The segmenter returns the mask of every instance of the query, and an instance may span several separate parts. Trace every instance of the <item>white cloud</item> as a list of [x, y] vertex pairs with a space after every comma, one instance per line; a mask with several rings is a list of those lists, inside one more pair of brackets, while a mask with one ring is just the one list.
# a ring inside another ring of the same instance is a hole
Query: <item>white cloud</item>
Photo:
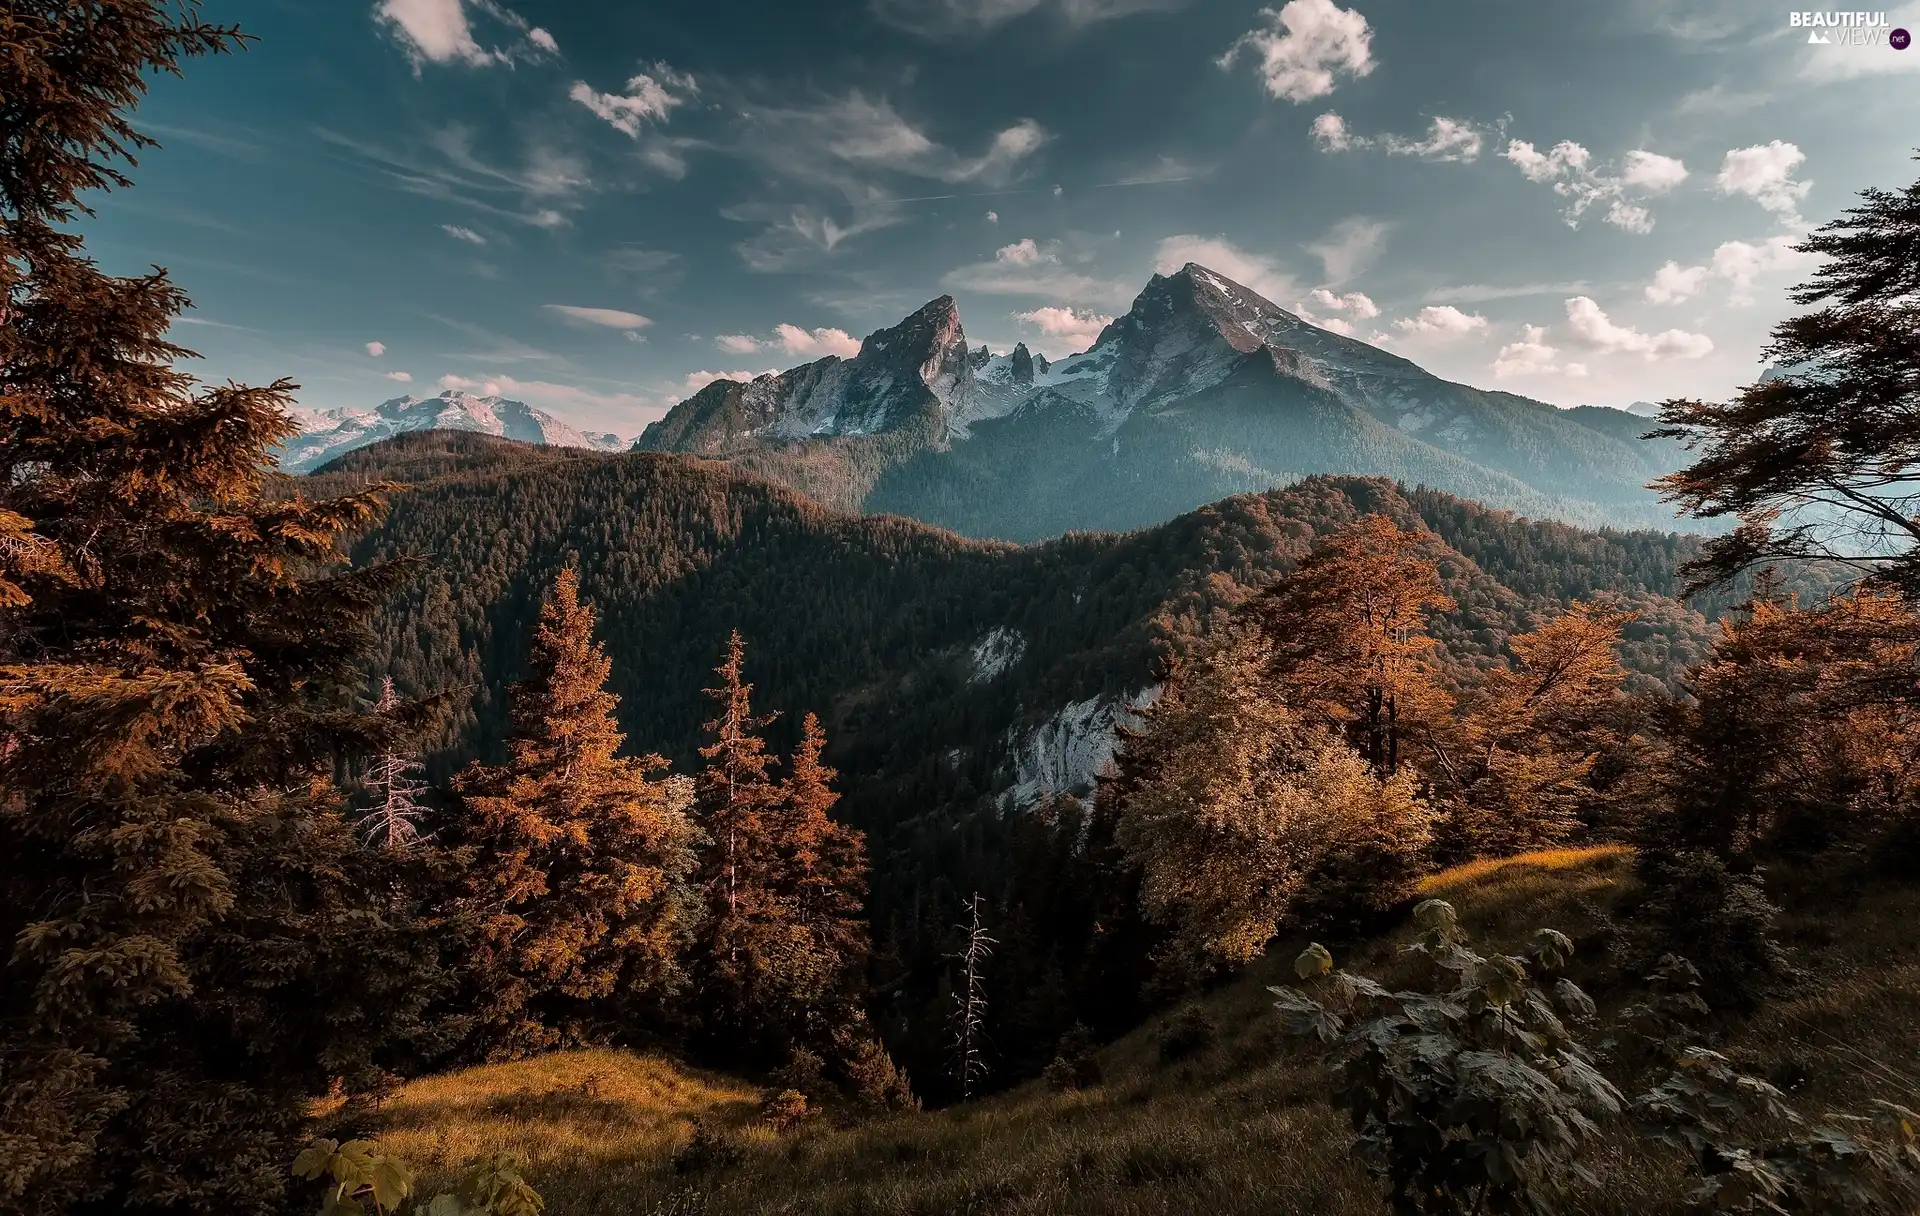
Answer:
[[1451, 305], [1425, 306], [1413, 317], [1399, 319], [1394, 322], [1395, 328], [1409, 335], [1449, 340], [1488, 331], [1489, 322], [1485, 316], [1467, 313]]
[[1269, 300], [1295, 298], [1300, 294], [1291, 275], [1286, 272], [1269, 256], [1243, 250], [1220, 237], [1209, 238], [1191, 234], [1182, 234], [1163, 239], [1156, 250], [1155, 269], [1160, 274], [1172, 274], [1188, 263], [1197, 263], [1253, 290]]
[[1673, 329], [1650, 335], [1612, 322], [1591, 297], [1579, 296], [1568, 299], [1565, 303], [1570, 333], [1575, 344], [1602, 353], [1639, 354], [1649, 361], [1671, 358], [1698, 359], [1712, 352], [1714, 343], [1706, 335]]
[[1352, 216], [1335, 223], [1319, 241], [1308, 245], [1307, 250], [1321, 260], [1326, 280], [1332, 283], [1344, 282], [1372, 264], [1384, 250], [1389, 224], [1362, 216]]
[[796, 355], [833, 355], [848, 358], [858, 354], [862, 345], [861, 341], [840, 328], [818, 328], [809, 330], [783, 322], [775, 328], [780, 347], [788, 353]]
[[[1326, 152], [1344, 151], [1354, 146], [1354, 138], [1345, 121], [1338, 113], [1329, 111], [1318, 116], [1311, 125], [1310, 132], [1321, 151]], [[1362, 146], [1367, 146], [1367, 141], [1363, 141]]]
[[1092, 346], [1103, 329], [1113, 321], [1113, 317], [1090, 310], [1056, 306], [1048, 306], [1013, 314], [1014, 319], [1036, 329], [1050, 341], [1039, 343], [1050, 357], [1078, 353]]
[[1348, 312], [1358, 319], [1372, 319], [1380, 316], [1380, 309], [1370, 297], [1360, 291], [1337, 294], [1325, 288], [1316, 288], [1309, 297], [1318, 308], [1338, 312]]
[[1070, 265], [1059, 242], [1050, 242], [1043, 246], [1028, 237], [997, 249], [993, 260], [960, 267], [944, 276], [943, 283], [949, 287], [992, 294], [1035, 296], [1090, 305], [1116, 305], [1130, 298], [1135, 288], [1127, 283], [1096, 278]]
[[377, 341], [371, 341], [365, 344], [365, 351], [371, 357], [377, 358], [384, 355], [387, 349], [384, 343]]
[[1524, 325], [1521, 340], [1502, 346], [1490, 368], [1497, 379], [1515, 376], [1559, 374], [1578, 378], [1586, 376], [1588, 370], [1584, 364], [1576, 362], [1561, 363], [1558, 349], [1546, 343], [1546, 330], [1540, 326]]
[[744, 334], [723, 335], [714, 339], [718, 348], [729, 353], [744, 354], [775, 350], [798, 356], [834, 355], [849, 359], [860, 352], [862, 342], [842, 329], [823, 327], [810, 330], [790, 323], [776, 325], [773, 335], [764, 339]]
[[624, 134], [637, 139], [646, 121], [664, 122], [674, 108], [686, 103], [699, 90], [692, 77], [674, 71], [663, 63], [653, 65], [652, 74], [636, 74], [627, 81], [624, 93], [601, 93], [583, 81], [576, 81], [568, 93], [571, 98]]
[[1709, 270], [1705, 265], [1682, 267], [1675, 261], [1669, 260], [1661, 266], [1643, 292], [1645, 298], [1652, 303], [1677, 303], [1690, 298], [1697, 293]]
[[1646, 208], [1616, 197], [1610, 204], [1604, 217], [1605, 221], [1625, 231], [1639, 235], [1644, 235], [1652, 231], [1654, 224], [1651, 212]]
[[1484, 149], [1484, 132], [1470, 121], [1438, 116], [1431, 118], [1426, 138], [1414, 139], [1390, 133], [1374, 136], [1355, 134], [1339, 114], [1329, 111], [1317, 117], [1309, 129], [1319, 150], [1328, 153], [1377, 148], [1391, 155], [1412, 156], [1433, 161], [1469, 163], [1478, 159]]
[[1728, 151], [1715, 182], [1722, 194], [1749, 196], [1789, 225], [1800, 225], [1799, 205], [1809, 192], [1812, 183], [1796, 181], [1793, 175], [1806, 156], [1795, 144], [1773, 140], [1766, 144]]
[[1559, 177], [1585, 171], [1591, 162], [1591, 153], [1584, 147], [1571, 141], [1561, 141], [1546, 153], [1539, 153], [1530, 142], [1516, 139], [1511, 141], [1501, 156], [1515, 164], [1529, 180], [1540, 183], [1550, 182]]
[[384, 373], [384, 378], [401, 383], [411, 383], [413, 378], [410, 373], [403, 371], [393, 371]]
[[1515, 139], [1499, 155], [1516, 165], [1528, 180], [1551, 185], [1555, 192], [1569, 201], [1562, 215], [1570, 227], [1576, 227], [1586, 211], [1600, 201], [1608, 203], [1602, 219], [1627, 232], [1644, 235], [1655, 227], [1652, 213], [1640, 200], [1670, 192], [1689, 176], [1683, 161], [1643, 149], [1627, 151], [1618, 169], [1595, 164], [1590, 150], [1575, 142], [1562, 140], [1543, 154], [1529, 141]]
[[1000, 218], [996, 211], [990, 210], [985, 213], [986, 221], [991, 224], [997, 224]]
[[468, 243], [484, 246], [489, 243], [486, 238], [472, 229], [462, 226], [450, 224], [442, 224], [442, 229], [449, 237]]
[[616, 309], [555, 304], [545, 304], [544, 308], [567, 319], [581, 324], [627, 331], [634, 331], [652, 324], [650, 319], [637, 313]]
[[1684, 267], [1671, 260], [1663, 264], [1643, 291], [1645, 298], [1652, 303], [1679, 303], [1696, 295], [1711, 276], [1729, 284], [1729, 303], [1741, 305], [1752, 303], [1751, 290], [1759, 275], [1796, 268], [1811, 260], [1811, 256], [1795, 250], [1796, 237], [1781, 233], [1758, 244], [1731, 240], [1720, 244], [1707, 264]]
[[1332, 93], [1338, 76], [1364, 77], [1374, 69], [1369, 42], [1372, 32], [1365, 17], [1355, 10], [1342, 9], [1331, 0], [1291, 0], [1279, 9], [1265, 8], [1259, 11], [1268, 27], [1248, 31], [1233, 43], [1218, 61], [1222, 68], [1232, 68], [1244, 51], [1251, 51], [1258, 59], [1256, 69], [1269, 96], [1297, 103]]
[[1654, 194], [1667, 193], [1685, 181], [1690, 174], [1681, 160], [1641, 149], [1628, 151], [1624, 159], [1621, 180], [1625, 186]]
[[496, 61], [496, 53], [482, 48], [475, 39], [462, 0], [382, 0], [376, 11], [377, 18], [390, 26], [407, 47], [409, 54], [416, 62], [450, 63], [461, 62], [481, 67]]
[[759, 373], [744, 371], [712, 371], [702, 370], [687, 374], [683, 384], [684, 395], [690, 396], [714, 382], [724, 380], [746, 383], [754, 379]]
[[[534, 59], [557, 52], [557, 45], [547, 30], [531, 28], [524, 18], [492, 0], [380, 0], [375, 9], [375, 19], [399, 39], [418, 75], [423, 64], [464, 64], [476, 67], [510, 63], [517, 59]], [[523, 43], [514, 48], [486, 48], [476, 40], [468, 6], [525, 37]]]

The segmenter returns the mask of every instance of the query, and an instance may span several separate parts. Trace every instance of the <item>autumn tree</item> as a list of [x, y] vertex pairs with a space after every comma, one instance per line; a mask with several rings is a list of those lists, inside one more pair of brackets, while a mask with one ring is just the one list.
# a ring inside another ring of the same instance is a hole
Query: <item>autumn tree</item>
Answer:
[[1785, 558], [1833, 561], [1911, 593], [1920, 589], [1920, 384], [1913, 371], [1920, 363], [1920, 181], [1896, 193], [1875, 188], [1861, 192], [1861, 203], [1808, 237], [1797, 250], [1829, 259], [1791, 295], [1796, 303], [1823, 307], [1779, 323], [1762, 355], [1779, 373], [1747, 386], [1726, 404], [1676, 398], [1663, 403], [1657, 437], [1676, 439], [1698, 454], [1692, 464], [1655, 482], [1666, 499], [1697, 518], [1738, 518], [1737, 528], [1708, 542], [1701, 556], [1685, 568], [1697, 586], [1724, 582], [1743, 570]]
[[1768, 842], [1815, 846], [1910, 825], [1920, 810], [1920, 615], [1903, 595], [1883, 589], [1858, 588], [1811, 609], [1763, 595], [1723, 626], [1722, 638], [1690, 678], [1691, 697], [1673, 725], [1667, 815], [1649, 825], [1651, 847], [1707, 849], [1726, 857], [1750, 852]]
[[1452, 609], [1452, 602], [1443, 592], [1435, 563], [1421, 552], [1427, 535], [1402, 529], [1385, 515], [1370, 515], [1341, 528], [1303, 559], [1292, 575], [1262, 594], [1251, 607], [1272, 647], [1274, 667], [1290, 704], [1307, 719], [1343, 733], [1377, 773], [1392, 777], [1409, 758], [1407, 739], [1445, 714], [1448, 699], [1435, 677], [1425, 625], [1428, 613]]
[[822, 760], [827, 738], [816, 714], [808, 713], [803, 720], [801, 737], [772, 815], [771, 844], [778, 860], [778, 889], [784, 913], [804, 935], [804, 951], [818, 963], [805, 969], [818, 979], [794, 991], [795, 1003], [824, 1013], [833, 1006], [846, 1018], [865, 996], [865, 971], [871, 946], [864, 905], [867, 886], [867, 865], [863, 833], [835, 821], [830, 813], [841, 797], [832, 785], [837, 773]]
[[1429, 835], [1430, 812], [1418, 795], [1411, 771], [1380, 775], [1335, 732], [1296, 713], [1279, 694], [1271, 675], [1273, 646], [1258, 629], [1237, 628], [1169, 683], [1159, 702], [1146, 710], [1147, 728], [1130, 744], [1145, 772], [1122, 797], [1117, 837], [1129, 865], [1140, 873], [1140, 903], [1150, 919], [1172, 927], [1172, 941], [1162, 950], [1163, 965], [1182, 973], [1243, 964], [1259, 956], [1289, 913], [1318, 896], [1321, 883], [1338, 883], [1355, 898], [1390, 903], [1401, 897]]
[[680, 956], [699, 917], [698, 902], [690, 887], [697, 833], [687, 814], [691, 796], [683, 780], [658, 778], [668, 763], [656, 755], [620, 756], [624, 740], [613, 715], [619, 699], [604, 689], [612, 666], [594, 637], [595, 613], [580, 600], [577, 574], [562, 570], [534, 635], [527, 678], [513, 688], [508, 763], [498, 766], [474, 765], [456, 781], [466, 843], [475, 848], [466, 899], [478, 919], [478, 941], [471, 961], [485, 1051], [490, 1058], [511, 1058], [609, 1030], [646, 1033], [633, 1019], [682, 983]]
[[706, 691], [718, 704], [717, 716], [706, 724], [712, 741], [700, 751], [706, 765], [696, 782], [697, 804], [711, 843], [703, 872], [711, 919], [702, 948], [703, 1016], [714, 1045], [775, 1061], [794, 1047], [833, 1051], [837, 1029], [843, 1047], [849, 1030], [869, 1036], [861, 1010], [870, 940], [864, 913], [867, 874], [863, 837], [830, 817], [840, 795], [831, 787], [836, 774], [823, 760], [826, 735], [816, 715], [807, 714], [785, 778], [773, 780], [773, 758], [760, 732], [778, 716], [755, 714], [744, 670], [744, 644], [737, 631], [731, 635], [718, 686]]
[[1615, 649], [1630, 613], [1578, 603], [1539, 629], [1511, 638], [1509, 664], [1483, 674], [1463, 697], [1452, 729], [1435, 732], [1430, 771], [1448, 806], [1448, 820], [1441, 834], [1450, 861], [1478, 855], [1500, 856], [1558, 843], [1580, 827], [1580, 811], [1600, 801], [1589, 780], [1606, 740], [1608, 717], [1626, 677]]
[[85, 192], [127, 186], [135, 155], [152, 144], [130, 120], [150, 81], [242, 43], [238, 30], [202, 21], [192, 0], [17, 0], [0, 11], [0, 832], [0, 937], [9, 944], [0, 1008], [0, 1208], [22, 1212], [277, 1211], [284, 1191], [283, 1152], [311, 1097], [336, 1078], [353, 1091], [376, 1075], [443, 985], [434, 955], [386, 909], [387, 873], [355, 862], [356, 845], [331, 773], [391, 739], [386, 725], [353, 706], [372, 639], [368, 616], [407, 573], [403, 564], [352, 570], [337, 561], [340, 537], [366, 527], [381, 510], [380, 490], [317, 502], [272, 486], [273, 451], [294, 433], [290, 385], [201, 387], [180, 365], [193, 356], [166, 336], [189, 302], [163, 271], [125, 278], [105, 274], [84, 253]]

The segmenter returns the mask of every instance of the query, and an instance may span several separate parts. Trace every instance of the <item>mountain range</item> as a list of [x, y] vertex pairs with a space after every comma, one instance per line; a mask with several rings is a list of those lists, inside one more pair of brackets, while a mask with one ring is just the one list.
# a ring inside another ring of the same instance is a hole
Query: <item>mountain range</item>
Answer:
[[626, 444], [614, 434], [579, 431], [552, 414], [517, 401], [450, 390], [433, 397], [400, 396], [367, 410], [341, 409], [294, 412], [303, 432], [283, 445], [279, 454], [282, 469], [291, 473], [306, 473], [338, 456], [398, 434], [428, 430], [450, 430], [480, 433], [534, 444], [604, 451], [618, 450]]
[[851, 359], [834, 356], [747, 382], [716, 381], [680, 403], [636, 440], [637, 449], [691, 453], [729, 460], [845, 509], [906, 515], [974, 536], [1030, 541], [1075, 530], [1145, 527], [1226, 495], [1282, 485], [1316, 473], [1380, 476], [1443, 490], [1527, 515], [1587, 524], [1676, 527], [1673, 515], [1644, 486], [1682, 461], [1676, 444], [1643, 439], [1645, 416], [1603, 407], [1566, 408], [1443, 380], [1401, 356], [1316, 326], [1206, 267], [1190, 263], [1171, 275], [1157, 275], [1086, 352], [1050, 363], [1019, 346], [1004, 356], [969, 348], [956, 303], [942, 295], [893, 327], [871, 333]]

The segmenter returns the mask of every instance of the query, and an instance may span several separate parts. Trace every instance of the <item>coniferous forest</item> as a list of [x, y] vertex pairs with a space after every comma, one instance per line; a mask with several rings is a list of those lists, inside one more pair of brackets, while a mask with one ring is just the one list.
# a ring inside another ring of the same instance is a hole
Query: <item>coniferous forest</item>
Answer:
[[823, 504], [741, 466], [661, 453], [593, 454], [431, 430], [374, 444], [298, 479], [276, 469], [297, 386], [201, 383], [176, 336], [187, 295], [168, 273], [106, 274], [86, 246], [92, 201], [136, 187], [144, 95], [247, 45], [247, 35], [164, 0], [7, 0], [0, 27], [0, 919], [0, 1213], [75, 1213], [993, 1212], [1913, 1212], [1920, 1201], [1920, 957], [1912, 940], [1920, 851], [1920, 532], [1913, 495], [1920, 380], [1920, 185], [1871, 189], [1802, 245], [1818, 258], [1766, 355], [1782, 371], [1722, 403], [1671, 399], [1650, 427], [1689, 454], [1656, 488], [1704, 533], [1601, 531], [1533, 520], [1385, 478], [1318, 477], [1225, 499], [1152, 527], [1013, 545]]

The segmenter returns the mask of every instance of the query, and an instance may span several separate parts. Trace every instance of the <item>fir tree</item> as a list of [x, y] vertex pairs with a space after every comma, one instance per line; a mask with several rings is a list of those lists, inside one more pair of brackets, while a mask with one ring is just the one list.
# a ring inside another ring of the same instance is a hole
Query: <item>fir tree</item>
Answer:
[[863, 834], [832, 820], [830, 813], [840, 796], [831, 785], [837, 773], [821, 760], [827, 739], [816, 715], [809, 712], [803, 720], [801, 742], [792, 759], [790, 774], [781, 785], [776, 844], [782, 864], [781, 884], [791, 918], [808, 933], [814, 950], [824, 956], [837, 979], [832, 988], [841, 1000], [860, 998], [865, 967], [872, 945], [864, 911], [867, 869]]
[[[711, 842], [700, 873], [709, 916], [701, 950], [701, 1020], [714, 1044], [735, 1052], [778, 1018], [769, 1007], [779, 986], [770, 975], [795, 944], [783, 940], [788, 923], [778, 884], [779, 855], [769, 820], [778, 810], [780, 792], [768, 775], [774, 761], [760, 732], [777, 717], [755, 715], [751, 704], [752, 685], [744, 679], [744, 643], [737, 630], [730, 635], [726, 660], [715, 670], [720, 684], [703, 691], [718, 703], [717, 715], [704, 725], [712, 740], [699, 751], [706, 763], [696, 780], [696, 801], [701, 825]], [[778, 1054], [772, 1044], [756, 1043], [762, 1050]]]
[[0, 1205], [14, 1211], [271, 1211], [282, 1197], [284, 1143], [329, 1078], [368, 1085], [441, 986], [432, 953], [383, 910], [388, 875], [346, 864], [357, 850], [330, 772], [385, 740], [388, 728], [351, 708], [371, 637], [368, 614], [404, 577], [405, 567], [339, 568], [337, 542], [379, 514], [379, 490], [321, 503], [272, 492], [272, 451], [298, 429], [287, 412], [293, 385], [201, 387], [177, 365], [192, 355], [165, 337], [188, 301], [163, 271], [126, 279], [104, 274], [83, 252], [84, 191], [128, 185], [132, 154], [150, 145], [128, 117], [153, 77], [177, 72], [184, 58], [235, 49], [239, 32], [202, 21], [192, 0], [20, 0], [0, 15], [0, 575], [0, 927], [11, 951], [0, 993]]
[[697, 920], [697, 903], [688, 886], [697, 834], [686, 813], [690, 800], [684, 781], [655, 779], [667, 762], [656, 755], [620, 757], [623, 737], [614, 720], [617, 698], [604, 689], [612, 665], [594, 639], [595, 616], [579, 599], [577, 574], [561, 572], [533, 640], [528, 677], [513, 689], [509, 762], [503, 766], [473, 765], [457, 782], [467, 842], [475, 848], [467, 899], [479, 921], [473, 961], [485, 1053], [492, 1058], [511, 1058], [612, 1028], [638, 1032], [630, 1019], [681, 984], [679, 956]]

